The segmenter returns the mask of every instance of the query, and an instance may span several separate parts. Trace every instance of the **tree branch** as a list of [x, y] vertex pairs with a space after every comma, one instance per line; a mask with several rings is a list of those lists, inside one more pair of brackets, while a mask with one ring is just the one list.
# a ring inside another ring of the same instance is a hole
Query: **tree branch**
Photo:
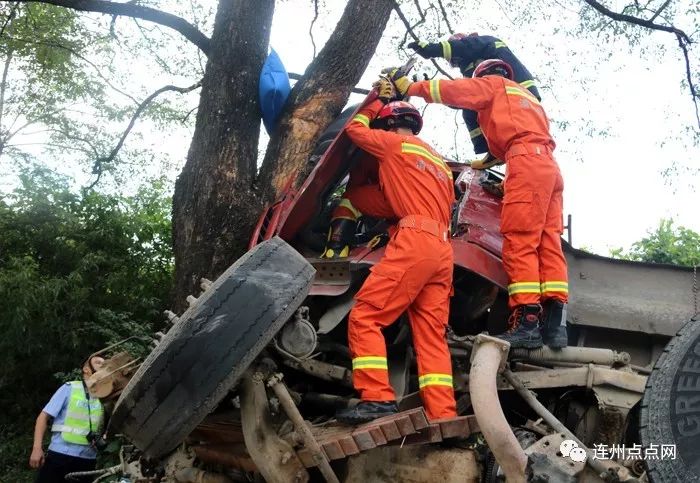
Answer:
[[173, 91], [180, 93], [186, 93], [201, 87], [202, 80], [188, 87], [179, 87], [172, 85], [167, 85], [154, 92], [142, 101], [134, 113], [126, 129], [120, 138], [117, 144], [107, 156], [97, 159], [93, 167], [93, 173], [100, 175], [102, 170], [102, 165], [113, 161], [122, 147], [126, 139], [133, 128], [136, 121], [154, 99], [164, 92]]
[[106, 14], [139, 18], [172, 28], [177, 31], [195, 45], [206, 54], [208, 54], [211, 40], [195, 27], [183, 18], [149, 7], [138, 5], [131, 2], [125, 3], [119, 3], [106, 0], [1, 0], [5, 2], [26, 3], [42, 3], [54, 5], [81, 11], [102, 13]]
[[309, 35], [312, 43], [313, 49], [313, 54], [312, 58], [313, 60], [316, 56], [316, 46], [313, 35], [313, 27], [318, 18], [319, 14], [318, 9], [318, 0], [313, 0], [314, 6], [314, 16], [310, 24], [309, 31]]
[[5, 95], [7, 84], [7, 79], [10, 65], [12, 60], [13, 52], [12, 48], [10, 48], [7, 53], [7, 54], [2, 75], [2, 79], [0, 83], [0, 143], [4, 143], [5, 141], [2, 136], [3, 132], [2, 128], [2, 124], [4, 111]]
[[197, 110], [199, 106], [196, 106], [190, 110], [180, 121], [180, 122], [184, 124], [188, 119], [193, 112]]
[[686, 71], [686, 76], [696, 113], [696, 119], [700, 128], [700, 111], [698, 107], [698, 103], [700, 96], [695, 87], [692, 80], [692, 73], [687, 46], [692, 43], [690, 37], [683, 31], [673, 26], [662, 25], [652, 22], [667, 5], [669, 1], [664, 3], [650, 20], [643, 19], [625, 14], [614, 12], [604, 6], [595, 0], [583, 0], [590, 6], [602, 14], [617, 21], [625, 22], [651, 29], [673, 33], [677, 39], [684, 56]]
[[52, 42], [46, 42], [29, 40], [16, 38], [11, 38], [13, 40], [34, 45], [41, 45], [65, 50], [89, 65], [95, 70], [97, 74], [106, 84], [108, 86], [118, 93], [128, 98], [136, 104], [139, 104], [138, 100], [126, 92], [113, 85], [107, 77], [103, 75], [99, 67], [91, 61], [72, 48], [64, 45]]
[[400, 44], [401, 48], [405, 44], [410, 31], [413, 32], [415, 28], [425, 23], [426, 19], [426, 16], [420, 5], [419, 0], [412, 0], [415, 6], [419, 16], [419, 20], [414, 24], [410, 26], [404, 34], [404, 36]]
[[662, 12], [666, 7], [670, 4], [671, 0], [666, 0], [666, 1], [654, 14], [649, 20], [649, 22], [653, 22]]
[[700, 111], [698, 105], [698, 101], [700, 100], [700, 96], [695, 87], [693, 83], [687, 43], [683, 40], [681, 36], [677, 34], [677, 39], [684, 56], [686, 71], [686, 76], [690, 92], [693, 99], [698, 126], [700, 127]]
[[99, 156], [99, 152], [96, 146], [92, 142], [91, 140], [71, 133], [66, 131], [67, 130], [59, 129], [52, 128], [47, 130], [47, 132], [52, 132], [59, 133], [69, 139], [79, 141], [83, 143], [89, 147], [92, 151], [94, 156], [97, 157]]
[[647, 20], [632, 16], [612, 11], [595, 0], [584, 0], [587, 4], [602, 14], [615, 20], [629, 23], [651, 29], [669, 32], [681, 37], [683, 41], [689, 44], [692, 43], [690, 39], [686, 33], [676, 27], [663, 25], [654, 23], [650, 20]]
[[[406, 28], [408, 32], [415, 41], [421, 41], [415, 33], [414, 34], [413, 28], [401, 10], [396, 0], [392, 0], [394, 9]], [[453, 77], [439, 66], [435, 59], [430, 59], [431, 63], [435, 66], [435, 68], [449, 79], [453, 79]], [[423, 12], [418, 12], [421, 14]]]
[[59, 148], [67, 150], [79, 151], [88, 154], [92, 154], [87, 148], [81, 147], [73, 145], [69, 145], [47, 142], [30, 142], [26, 143], [21, 143], [9, 144], [4, 147], [8, 148], [12, 147], [29, 146], [47, 146]]
[[447, 26], [450, 33], [451, 34], [455, 33], [451, 25], [445, 8], [442, 2], [442, 0], [437, 0], [438, 2], [439, 7], [442, 13], [443, 18]]
[[188, 87], [180, 87], [172, 85], [167, 85], [157, 90], [147, 97], [138, 107], [134, 113], [126, 129], [113, 149], [106, 157], [98, 157], [93, 165], [92, 173], [98, 175], [92, 183], [85, 188], [90, 191], [99, 181], [104, 171], [104, 165], [113, 161], [121, 149], [126, 139], [133, 128], [136, 121], [154, 99], [164, 92], [174, 91], [180, 93], [187, 93], [202, 86], [202, 79], [200, 81]]
[[4, 35], [5, 30], [10, 23], [14, 18], [16, 14], [16, 12], [19, 6], [17, 5], [13, 5], [3, 25], [0, 29], [0, 36]]

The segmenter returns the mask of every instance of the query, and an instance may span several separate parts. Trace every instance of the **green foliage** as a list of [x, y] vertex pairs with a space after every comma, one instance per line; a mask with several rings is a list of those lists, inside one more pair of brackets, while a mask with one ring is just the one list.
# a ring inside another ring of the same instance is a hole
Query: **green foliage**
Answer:
[[[49, 160], [58, 164], [65, 162], [82, 167], [85, 171], [92, 170], [97, 161], [110, 160], [100, 164], [100, 170], [125, 177], [148, 170], [157, 143], [152, 139], [149, 147], [144, 146], [143, 125], [139, 123], [114, 159], [110, 155], [140, 102], [163, 84], [174, 83], [186, 86], [195, 82], [201, 75], [200, 63], [188, 56], [189, 62], [174, 60], [167, 70], [161, 67], [167, 63], [152, 53], [154, 49], [163, 51], [166, 44], [188, 51], [173, 40], [161, 39], [157, 46], [149, 37], [156, 34], [132, 20], [121, 19], [113, 24], [108, 16], [83, 14], [74, 10], [40, 3], [0, 3], [0, 172], [13, 171], [18, 162]], [[192, 107], [175, 94], [165, 94], [149, 105], [141, 115], [142, 121], [147, 119], [149, 130], [173, 130], [175, 120], [181, 121]], [[151, 65], [140, 63], [153, 74], [143, 78], [135, 77], [129, 69], [136, 59], [152, 59]], [[121, 30], [136, 33], [129, 41], [121, 41]], [[169, 160], [162, 154], [162, 163]]]
[[5, 154], [15, 158], [31, 158], [33, 152], [22, 135], [29, 132], [35, 132], [43, 127], [49, 127], [42, 138], [48, 146], [61, 144], [74, 151], [86, 148], [74, 143], [64, 143], [60, 133], [72, 132], [79, 137], [79, 123], [66, 108], [75, 103], [81, 103], [88, 99], [92, 105], [107, 105], [104, 86], [88, 69], [80, 68], [81, 53], [89, 50], [105, 53], [105, 44], [94, 34], [80, 26], [78, 14], [72, 10], [41, 4], [4, 4], [0, 9], [0, 20], [5, 26], [0, 37], [0, 59], [7, 73], [2, 82], [0, 101], [0, 155]]
[[35, 477], [35, 471], [29, 468], [29, 456], [31, 452], [33, 431], [28, 424], [23, 428], [16, 424], [0, 423], [0, 481], [11, 483], [30, 483], [34, 481]]
[[623, 259], [648, 262], [674, 264], [688, 266], [695, 266], [700, 264], [700, 234], [682, 226], [675, 227], [672, 219], [662, 219], [657, 229], [641, 240], [633, 244], [631, 250], [624, 252], [622, 248], [611, 249], [611, 256]]
[[[3, 336], [0, 340], [0, 408], [0, 432], [5, 436], [13, 434], [32, 434], [29, 419], [33, 418], [62, 381], [75, 377], [71, 373], [89, 354], [115, 342], [133, 335], [145, 337], [154, 332], [154, 323], [160, 322], [162, 310], [166, 308], [172, 281], [170, 202], [160, 181], [151, 184], [129, 197], [91, 193], [77, 195], [69, 190], [66, 180], [43, 168], [35, 168], [21, 175], [21, 186], [0, 203], [0, 330]], [[0, 460], [0, 475], [4, 475], [10, 462]], [[9, 447], [0, 449], [2, 455], [12, 453]]]

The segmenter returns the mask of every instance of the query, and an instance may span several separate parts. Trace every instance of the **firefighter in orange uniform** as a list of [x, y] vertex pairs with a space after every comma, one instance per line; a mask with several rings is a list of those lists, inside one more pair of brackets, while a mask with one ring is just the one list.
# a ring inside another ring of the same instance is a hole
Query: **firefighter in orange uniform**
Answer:
[[453, 255], [450, 242], [449, 223], [454, 194], [452, 174], [442, 157], [416, 136], [422, 128], [422, 117], [413, 106], [404, 102], [382, 102], [390, 99], [394, 88], [389, 80], [379, 82], [380, 98], [365, 106], [351, 121], [345, 130], [353, 142], [379, 160], [379, 186], [391, 210], [399, 220], [381, 260], [371, 268], [371, 273], [356, 296], [356, 303], [350, 313], [348, 335], [353, 367], [353, 384], [360, 393], [362, 400], [357, 406], [339, 411], [336, 416], [339, 421], [352, 424], [369, 421], [398, 411], [394, 392], [389, 382], [385, 342], [381, 330], [395, 322], [403, 312], [407, 310], [417, 356], [420, 391], [428, 417], [433, 420], [456, 416], [450, 355], [445, 337], [448, 320], [453, 268]]
[[333, 211], [326, 246], [321, 258], [334, 259], [347, 257], [349, 253], [359, 217], [365, 215], [377, 218], [391, 219], [396, 218], [379, 186], [377, 159], [365, 152], [351, 170], [346, 190], [340, 202]]
[[429, 102], [443, 103], [453, 107], [472, 109], [478, 112], [478, 120], [492, 154], [506, 162], [506, 172], [500, 230], [503, 235], [502, 260], [509, 279], [509, 307], [511, 311], [508, 331], [500, 337], [510, 342], [512, 347], [536, 348], [545, 343], [554, 349], [567, 346], [566, 319], [566, 305], [568, 301], [568, 287], [567, 266], [561, 245], [561, 235], [563, 231], [563, 180], [558, 166], [552, 154], [555, 144], [550, 134], [548, 119], [537, 98], [523, 86], [513, 81], [513, 69], [503, 60], [491, 59], [480, 63], [474, 71], [473, 77], [453, 80], [436, 80], [412, 83], [406, 76], [393, 80], [400, 94], [419, 96]]

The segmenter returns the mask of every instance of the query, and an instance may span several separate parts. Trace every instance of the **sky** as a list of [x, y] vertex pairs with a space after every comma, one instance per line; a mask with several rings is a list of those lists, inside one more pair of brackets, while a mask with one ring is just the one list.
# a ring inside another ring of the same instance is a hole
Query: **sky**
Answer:
[[[451, 18], [455, 31], [488, 33], [503, 39], [540, 82], [544, 108], [552, 119], [570, 124], [566, 131], [553, 122], [552, 131], [557, 147], [555, 154], [565, 179], [564, 213], [572, 215], [572, 244], [606, 255], [611, 248], [628, 247], [658, 225], [660, 218], [671, 217], [678, 223], [700, 233], [700, 149], [678, 130], [679, 120], [692, 127], [694, 110], [688, 91], [679, 85], [685, 69], [674, 37], [664, 33], [654, 33], [644, 38], [639, 48], [630, 53], [628, 41], [623, 38], [610, 42], [605, 38], [575, 39], [569, 34], [580, 25], [578, 10], [543, 3], [543, 16], [536, 16], [525, 29], [511, 23], [521, 12], [505, 10], [494, 0], [483, 0], [477, 9], [468, 10], [469, 21]], [[301, 15], [299, 1], [277, 4], [270, 44], [280, 55], [288, 71], [302, 73], [312, 57], [310, 36], [298, 34], [299, 26], [286, 20]], [[471, 144], [460, 116], [455, 120], [455, 112], [443, 106], [430, 105], [425, 112], [423, 139], [437, 146], [444, 155], [462, 160], [474, 158]], [[398, 64], [395, 52], [386, 47], [392, 32], [403, 32], [401, 24], [393, 17], [375, 55], [360, 83], [360, 87], [368, 87], [382, 67]], [[336, 2], [325, 2], [330, 16], [313, 29], [317, 45], [330, 34], [330, 28], [342, 12]], [[668, 50], [662, 59], [643, 50], [660, 44]], [[664, 178], [661, 173], [671, 165], [676, 166], [682, 175]], [[447, 34], [438, 37], [425, 28], [425, 41], [443, 40]], [[433, 73], [432, 65], [424, 60], [417, 69]], [[460, 73], [441, 60], [441, 66], [456, 77]], [[605, 135], [587, 134], [591, 128], [605, 131]], [[350, 102], [360, 102], [363, 96], [353, 95]], [[416, 105], [422, 108], [422, 101], [414, 99]], [[558, 32], [551, 27], [556, 21]]]
[[[700, 151], [683, 127], [698, 129], [688, 89], [680, 85], [685, 69], [674, 37], [663, 32], [644, 35], [632, 49], [625, 36], [573, 35], [579, 27], [580, 0], [543, 0], [535, 13], [525, 4], [495, 0], [463, 1], [464, 9], [451, 19], [455, 31], [488, 33], [503, 39], [539, 81], [544, 107], [552, 121], [552, 133], [557, 145], [555, 154], [565, 180], [564, 215], [572, 214], [572, 243], [606, 256], [611, 248], [628, 247], [658, 225], [660, 218], [673, 217], [679, 224], [700, 233]], [[279, 0], [276, 6], [270, 42], [290, 72], [303, 73], [312, 58], [313, 50], [308, 32], [313, 13], [311, 0]], [[443, 106], [428, 105], [425, 111], [425, 122], [421, 137], [449, 158], [465, 161], [475, 156], [459, 113]], [[139, 122], [129, 143], [147, 146], [173, 160], [166, 169], [154, 164], [151, 175], [164, 172], [173, 180], [184, 164], [193, 130], [174, 125], [164, 132], [147, 121]], [[404, 63], [407, 57], [397, 54], [393, 37], [406, 31], [394, 14], [358, 87], [369, 88], [382, 67]], [[152, 64], [136, 58], [120, 60], [127, 75], [146, 93], [163, 84], [189, 85], [197, 79], [173, 78], [153, 72]], [[345, 2], [320, 0], [321, 17], [312, 30], [319, 50], [341, 15]], [[443, 40], [448, 34], [444, 25], [439, 36], [433, 24], [415, 29], [424, 40]], [[57, 162], [54, 168], [63, 169], [83, 185], [87, 177], [84, 172]], [[429, 61], [417, 63], [417, 72], [435, 72]], [[676, 0], [681, 10], [690, 6], [693, 0]], [[441, 66], [457, 77], [460, 73], [440, 60]], [[197, 92], [185, 98], [194, 107], [197, 103]], [[361, 103], [363, 96], [352, 95], [348, 104]], [[661, 174], [670, 167], [677, 173], [666, 177]], [[205, 0], [201, 2], [214, 8], [217, 0]], [[4, 178], [0, 190], [13, 184]], [[405, 11], [410, 13], [412, 2], [405, 2]], [[262, 136], [261, 149], [268, 138]], [[422, 109], [422, 100], [414, 103]]]

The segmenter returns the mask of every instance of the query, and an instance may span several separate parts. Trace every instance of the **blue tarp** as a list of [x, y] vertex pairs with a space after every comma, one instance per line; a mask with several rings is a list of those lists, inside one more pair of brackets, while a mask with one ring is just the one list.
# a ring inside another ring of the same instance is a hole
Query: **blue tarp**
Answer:
[[291, 89], [288, 74], [280, 58], [273, 48], [263, 66], [260, 76], [259, 83], [259, 95], [263, 121], [265, 127], [268, 134], [273, 130], [276, 124], [283, 107], [289, 95]]

